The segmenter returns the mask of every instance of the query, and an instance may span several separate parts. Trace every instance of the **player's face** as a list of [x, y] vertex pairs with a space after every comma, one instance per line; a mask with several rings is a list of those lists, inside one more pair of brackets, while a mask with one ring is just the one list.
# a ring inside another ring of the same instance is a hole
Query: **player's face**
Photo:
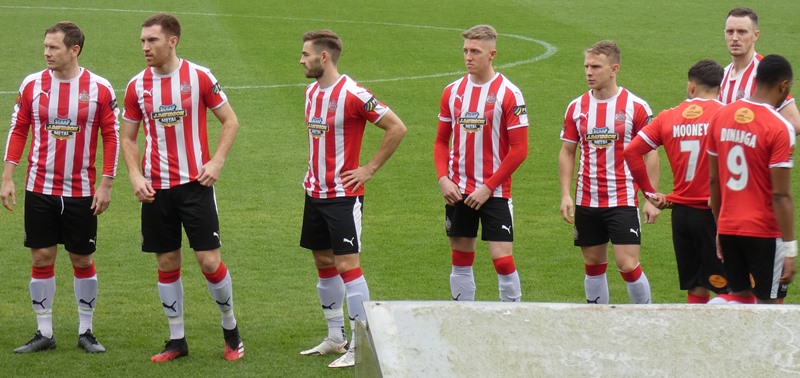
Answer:
[[491, 41], [471, 39], [466, 39], [464, 42], [463, 51], [465, 64], [469, 74], [475, 74], [480, 75], [492, 71], [492, 62], [496, 54], [495, 43]]
[[750, 54], [754, 51], [756, 42], [759, 36], [759, 32], [753, 22], [749, 17], [735, 17], [731, 16], [726, 20], [725, 29], [725, 38], [728, 49], [731, 56], [745, 56]]
[[611, 59], [605, 54], [586, 53], [585, 56], [584, 67], [588, 86], [592, 89], [597, 90], [601, 90], [607, 88], [615, 83], [615, 77], [619, 68], [619, 64], [612, 64]]
[[64, 33], [59, 31], [55, 33], [46, 34], [44, 42], [44, 57], [46, 61], [48, 69], [58, 72], [66, 70], [77, 57], [77, 52], [79, 48], [76, 46], [70, 49], [64, 44]]
[[317, 79], [323, 76], [324, 72], [322, 65], [322, 52], [317, 52], [313, 45], [312, 41], [308, 41], [304, 43], [300, 61], [300, 64], [305, 68], [305, 76], [308, 78], [312, 78]]
[[167, 36], [162, 30], [160, 24], [147, 27], [143, 27], [141, 35], [142, 49], [148, 66], [153, 67], [161, 67], [170, 61], [172, 50], [177, 44], [177, 37], [173, 36]]

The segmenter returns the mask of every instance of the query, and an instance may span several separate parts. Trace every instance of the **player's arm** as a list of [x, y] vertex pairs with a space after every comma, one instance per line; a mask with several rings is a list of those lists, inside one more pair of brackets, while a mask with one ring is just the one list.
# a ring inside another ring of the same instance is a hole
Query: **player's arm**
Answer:
[[462, 196], [457, 186], [449, 177], [449, 171], [448, 167], [449, 161], [450, 140], [452, 133], [452, 126], [450, 122], [439, 120], [436, 137], [434, 144], [434, 160], [437, 173], [438, 181], [443, 197], [446, 203], [451, 206], [462, 200]]
[[17, 165], [14, 163], [6, 161], [4, 167], [2, 178], [2, 183], [0, 186], [0, 199], [2, 199], [3, 206], [10, 211], [13, 211], [13, 206], [16, 205], [16, 201], [15, 188], [13, 180], [13, 173]]
[[508, 130], [508, 134], [510, 150], [506, 156], [502, 160], [500, 165], [494, 173], [486, 180], [484, 185], [478, 188], [466, 198], [464, 200], [466, 205], [477, 210], [488, 200], [495, 188], [507, 180], [526, 158], [528, 153], [528, 126]]
[[784, 284], [791, 283], [796, 271], [796, 261], [797, 247], [794, 230], [794, 208], [791, 190], [790, 168], [780, 167], [774, 167], [770, 169], [772, 188], [772, 195], [773, 207], [783, 243], [783, 248], [786, 256], [784, 262], [783, 272], [780, 278], [780, 282]]
[[795, 101], [791, 101], [785, 105], [778, 111], [785, 119], [791, 123], [794, 128], [796, 135], [800, 135], [800, 112], [797, 107]]
[[629, 145], [624, 148], [624, 157], [630, 171], [636, 183], [642, 190], [646, 197], [650, 198], [655, 195], [657, 191], [653, 187], [648, 176], [649, 172], [642, 156], [654, 150], [640, 135], [637, 135]]
[[113, 88], [107, 88], [109, 95], [100, 100], [100, 106], [101, 118], [100, 129], [103, 147], [103, 167], [100, 185], [96, 188], [91, 207], [94, 216], [97, 216], [107, 210], [111, 201], [111, 187], [117, 171], [120, 142], [119, 108], [113, 95]]
[[372, 178], [375, 174], [395, 152], [407, 131], [406, 127], [401, 120], [392, 110], [388, 110], [386, 114], [374, 124], [383, 130], [384, 134], [380, 146], [369, 162], [365, 165], [349, 171], [343, 172], [341, 176], [344, 188], [350, 188], [354, 192], [360, 187]]
[[[655, 149], [644, 155], [644, 160], [646, 167], [648, 177], [654, 188], [658, 188], [660, 177], [660, 159], [658, 153]], [[654, 224], [661, 211], [650, 201], [646, 201], [643, 207], [644, 223], [649, 224]]]
[[123, 131], [121, 139], [121, 143], [123, 155], [129, 174], [130, 181], [136, 198], [141, 202], [150, 203], [154, 201], [155, 192], [151, 185], [142, 174], [140, 166], [140, 155], [138, 147], [137, 138], [139, 130], [140, 121], [130, 121], [123, 118]]
[[[718, 220], [721, 206], [721, 189], [719, 183], [719, 172], [718, 159], [717, 155], [709, 153], [708, 159], [709, 169], [709, 185], [710, 195], [708, 204], [712, 211], [716, 223], [718, 224]], [[716, 246], [717, 257], [722, 261], [724, 261], [723, 255], [719, 243], [719, 238], [717, 234], [716, 239]]]
[[220, 133], [216, 149], [212, 157], [202, 168], [197, 180], [201, 185], [209, 187], [214, 185], [218, 179], [222, 168], [235, 139], [239, 125], [237, 116], [228, 102], [221, 106], [212, 110], [215, 115], [221, 124]]
[[11, 126], [4, 156], [4, 166], [2, 178], [0, 185], [0, 199], [6, 209], [13, 212], [13, 207], [16, 203], [15, 186], [13, 180], [13, 173], [21, 159], [32, 123], [30, 107], [30, 89], [23, 84], [18, 95], [11, 121]]
[[563, 219], [570, 224], [574, 223], [574, 204], [571, 193], [571, 186], [573, 178], [575, 166], [575, 159], [577, 148], [577, 143], [569, 141], [563, 141], [559, 156], [558, 166], [559, 168], [559, 178], [562, 198], [561, 202], [560, 211]]

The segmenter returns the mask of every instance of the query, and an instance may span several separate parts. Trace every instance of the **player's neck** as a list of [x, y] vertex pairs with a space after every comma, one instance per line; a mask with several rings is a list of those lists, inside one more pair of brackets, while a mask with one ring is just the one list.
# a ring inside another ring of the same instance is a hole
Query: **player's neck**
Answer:
[[606, 100], [611, 98], [615, 96], [619, 91], [619, 87], [615, 82], [605, 87], [597, 89], [592, 89], [592, 96], [599, 100]]
[[56, 70], [52, 70], [51, 72], [54, 77], [60, 80], [70, 80], [76, 77], [80, 74], [80, 68], [76, 60], [75, 64], [71, 64], [62, 69]]
[[327, 88], [331, 86], [338, 81], [341, 76], [336, 68], [329, 68], [324, 71], [322, 76], [316, 79], [320, 88]]
[[490, 81], [496, 74], [493, 68], [479, 73], [473, 74], [469, 74], [469, 78], [474, 84], [478, 85], [482, 85]]
[[782, 103], [786, 96], [782, 96], [779, 92], [775, 91], [771, 91], [760, 88], [757, 85], [750, 99], [751, 101], [764, 104], [769, 105], [773, 107], [778, 107]]
[[752, 50], [749, 53], [737, 56], [732, 56], [733, 68], [733, 74], [738, 74], [744, 70], [750, 63], [753, 59], [756, 51]]
[[159, 66], [154, 66], [153, 68], [156, 73], [160, 75], [168, 75], [174, 72], [179, 68], [181, 60], [176, 56], [172, 56], [168, 61], [163, 64]]

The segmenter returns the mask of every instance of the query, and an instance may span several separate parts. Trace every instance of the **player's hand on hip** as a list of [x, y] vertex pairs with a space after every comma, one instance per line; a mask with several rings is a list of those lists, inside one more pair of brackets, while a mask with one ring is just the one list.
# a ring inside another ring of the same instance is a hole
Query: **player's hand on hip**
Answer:
[[201, 169], [200, 174], [197, 179], [198, 183], [204, 186], [209, 187], [213, 186], [217, 181], [219, 177], [223, 164], [212, 158]]
[[372, 178], [375, 172], [374, 170], [366, 166], [362, 166], [355, 169], [344, 172], [341, 175], [343, 187], [346, 189], [350, 189], [351, 192], [355, 192], [363, 185]]
[[445, 201], [447, 205], [453, 206], [458, 202], [464, 200], [456, 184], [446, 176], [444, 176], [439, 179], [439, 183], [442, 194]]
[[4, 207], [10, 211], [13, 211], [13, 207], [16, 203], [15, 189], [14, 184], [12, 180], [3, 180], [0, 189], [0, 198], [2, 201]]
[[464, 204], [471, 208], [475, 210], [479, 210], [482, 205], [489, 199], [491, 195], [491, 191], [485, 185], [478, 188], [464, 199]]
[[575, 209], [573, 200], [572, 200], [571, 196], [563, 196], [560, 208], [561, 215], [563, 220], [570, 224], [574, 224]]
[[654, 224], [656, 221], [661, 211], [654, 205], [649, 201], [645, 203], [643, 208], [644, 220], [644, 224]]
[[782, 274], [780, 278], [780, 284], [790, 284], [793, 280], [793, 278], [796, 272], [796, 257], [786, 257], [784, 260], [784, 264]]

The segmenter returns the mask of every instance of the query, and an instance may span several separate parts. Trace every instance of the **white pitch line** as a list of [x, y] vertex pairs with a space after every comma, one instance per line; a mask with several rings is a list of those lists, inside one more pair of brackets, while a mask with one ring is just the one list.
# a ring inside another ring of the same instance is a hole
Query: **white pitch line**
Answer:
[[[175, 12], [175, 14], [182, 15], [217, 17], [228, 17], [285, 20], [292, 21], [306, 21], [372, 25], [455, 31], [462, 31], [458, 28], [411, 24], [368, 21], [336, 20], [256, 15], [244, 15], [195, 12]], [[555, 54], [559, 49], [545, 41], [521, 35], [498, 33], [499, 36], [508, 37], [538, 44], [545, 48], [545, 52], [532, 58], [511, 62], [496, 66], [498, 69], [515, 67], [520, 65], [532, 63], [546, 59]], [[145, 10], [90, 8], [60, 7], [16, 6], [0, 5], [0, 8], [13, 9], [76, 11], [112, 12], [119, 13], [155, 13], [158, 11]], [[440, 73], [390, 78], [358, 80], [362, 83], [375, 83], [414, 80], [463, 75], [463, 71]], [[267, 89], [291, 87], [305, 87], [308, 83], [291, 84], [241, 85], [240, 86], [230, 85], [225, 86], [225, 89], [243, 90], [252, 89]], [[0, 95], [16, 94], [18, 91], [0, 91]]]

